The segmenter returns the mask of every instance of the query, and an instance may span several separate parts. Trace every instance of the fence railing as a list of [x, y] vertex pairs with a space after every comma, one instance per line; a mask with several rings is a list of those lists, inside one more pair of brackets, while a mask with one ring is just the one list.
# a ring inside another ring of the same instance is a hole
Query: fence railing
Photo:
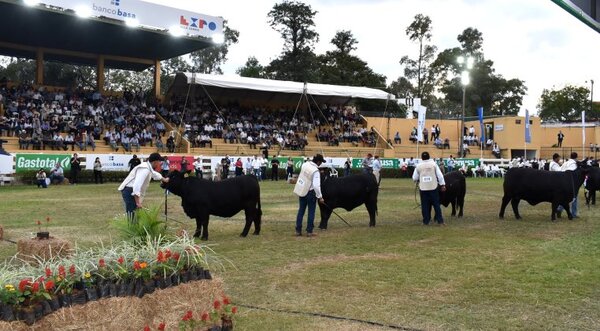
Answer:
[[572, 152], [576, 152], [578, 155], [578, 159], [582, 159], [585, 157], [591, 157], [597, 160], [600, 155], [600, 148], [594, 147], [595, 148], [589, 147], [544, 147], [540, 148], [540, 158], [545, 159], [552, 159], [552, 155], [555, 153], [559, 154], [561, 158], [565, 159], [569, 158]]

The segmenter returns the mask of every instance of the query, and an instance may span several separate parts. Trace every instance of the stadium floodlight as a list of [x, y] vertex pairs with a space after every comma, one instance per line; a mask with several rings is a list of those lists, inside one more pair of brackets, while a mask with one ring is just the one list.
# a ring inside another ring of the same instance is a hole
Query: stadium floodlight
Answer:
[[469, 85], [470, 81], [469, 71], [468, 70], [464, 70], [461, 75], [461, 82], [463, 86]]
[[474, 64], [474, 58], [469, 56], [466, 61], [466, 66], [468, 70], [472, 69]]
[[84, 5], [81, 5], [75, 8], [75, 12], [78, 17], [84, 18], [88, 18], [92, 16], [92, 12], [90, 8]]
[[220, 44], [224, 43], [225, 39], [225, 38], [224, 34], [220, 33], [217, 33], [212, 36], [212, 41], [216, 44]]
[[176, 26], [171, 26], [168, 31], [169, 31], [170, 34], [175, 37], [180, 37], [184, 35], [184, 31], [181, 28], [181, 27], [174, 25]]
[[139, 20], [138, 20], [134, 18], [128, 18], [124, 20], [126, 21], [125, 22], [126, 26], [134, 28], [139, 26], [140, 25]]
[[465, 61], [465, 58], [462, 56], [458, 56], [457, 59], [457, 63], [462, 65]]
[[23, 3], [27, 6], [33, 7], [38, 5], [40, 2], [41, 1], [33, 0], [24, 0]]

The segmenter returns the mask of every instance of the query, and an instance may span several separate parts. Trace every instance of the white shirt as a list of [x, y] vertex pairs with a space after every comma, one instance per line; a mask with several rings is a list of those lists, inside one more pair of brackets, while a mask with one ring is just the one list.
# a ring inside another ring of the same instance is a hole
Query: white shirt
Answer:
[[576, 161], [572, 159], [569, 159], [562, 165], [561, 170], [562, 171], [576, 170], [577, 169], [577, 165]]
[[561, 167], [558, 163], [553, 160], [553, 161], [550, 162], [549, 169], [551, 171], [561, 171]]
[[131, 195], [140, 197], [140, 202], [142, 201], [151, 179], [157, 180], [162, 180], [163, 178], [161, 174], [153, 170], [150, 162], [144, 162], [132, 169], [132, 170], [127, 177], [121, 184], [117, 190], [121, 191], [126, 187], [132, 187], [133, 191]]

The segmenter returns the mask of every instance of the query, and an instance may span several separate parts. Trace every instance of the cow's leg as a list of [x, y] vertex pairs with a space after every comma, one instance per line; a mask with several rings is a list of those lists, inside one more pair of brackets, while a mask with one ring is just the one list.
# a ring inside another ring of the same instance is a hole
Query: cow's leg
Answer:
[[208, 240], [208, 231], [209, 219], [209, 215], [206, 215], [206, 217], [202, 225], [203, 226], [202, 237], [201, 235], [201, 240]]
[[570, 203], [567, 203], [563, 205], [564, 209], [566, 212], [569, 220], [572, 220], [573, 219], [573, 215], [572, 215], [570, 207]]
[[500, 208], [499, 218], [503, 219], [504, 218], [505, 210], [506, 207], [511, 199], [511, 198], [506, 195], [504, 195], [502, 199], [501, 210]]
[[328, 225], [328, 221], [332, 213], [332, 209], [328, 207], [318, 203], [321, 217], [321, 220], [319, 225], [319, 229], [324, 230], [326, 230]]
[[203, 223], [203, 217], [199, 217], [201, 216], [197, 217], [196, 218], [196, 224], [197, 226], [194, 235], [194, 237], [198, 238], [201, 237], [202, 233]]
[[376, 202], [371, 201], [367, 201], [369, 202], [365, 203], [366, 206], [370, 217], [369, 227], [375, 227], [376, 223], [376, 219], [377, 207]]
[[453, 199], [451, 202], [452, 211], [451, 214], [452, 217], [456, 216], [456, 199]]
[[194, 237], [200, 237], [202, 241], [203, 240], [208, 240], [208, 228], [209, 214], [205, 214], [197, 217], [196, 220], [197, 227], [195, 233], [194, 232]]
[[460, 196], [459, 194], [459, 197], [457, 199], [457, 203], [459, 211], [458, 216], [459, 218], [463, 216], [464, 199], [464, 195]]
[[246, 220], [244, 228], [241, 234], [239, 235], [242, 237], [246, 237], [249, 231], [253, 221], [255, 219], [256, 215], [256, 208], [253, 206], [246, 206], [245, 211], [245, 218]]
[[559, 205], [560, 204], [554, 201], [551, 204], [552, 211], [551, 214], [551, 220], [554, 221], [556, 220], [557, 209]]
[[518, 206], [520, 201], [520, 199], [516, 198], [512, 198], [511, 201], [512, 206], [514, 214], [516, 219], [521, 219], [521, 217], [518, 210]]

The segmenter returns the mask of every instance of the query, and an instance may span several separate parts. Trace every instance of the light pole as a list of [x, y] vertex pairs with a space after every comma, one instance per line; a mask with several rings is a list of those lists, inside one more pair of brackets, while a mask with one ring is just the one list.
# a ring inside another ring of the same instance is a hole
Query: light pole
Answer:
[[593, 112], [593, 98], [594, 84], [594, 80], [590, 80], [591, 84], [590, 97], [590, 114], [594, 113]]
[[474, 60], [471, 56], [466, 58], [464, 56], [460, 56], [457, 58], [457, 62], [460, 66], [462, 70], [461, 77], [461, 82], [463, 89], [462, 103], [462, 107], [461, 124], [459, 134], [459, 155], [462, 159], [464, 156], [464, 126], [465, 112], [466, 92], [466, 88], [470, 81], [469, 70], [473, 68]]

